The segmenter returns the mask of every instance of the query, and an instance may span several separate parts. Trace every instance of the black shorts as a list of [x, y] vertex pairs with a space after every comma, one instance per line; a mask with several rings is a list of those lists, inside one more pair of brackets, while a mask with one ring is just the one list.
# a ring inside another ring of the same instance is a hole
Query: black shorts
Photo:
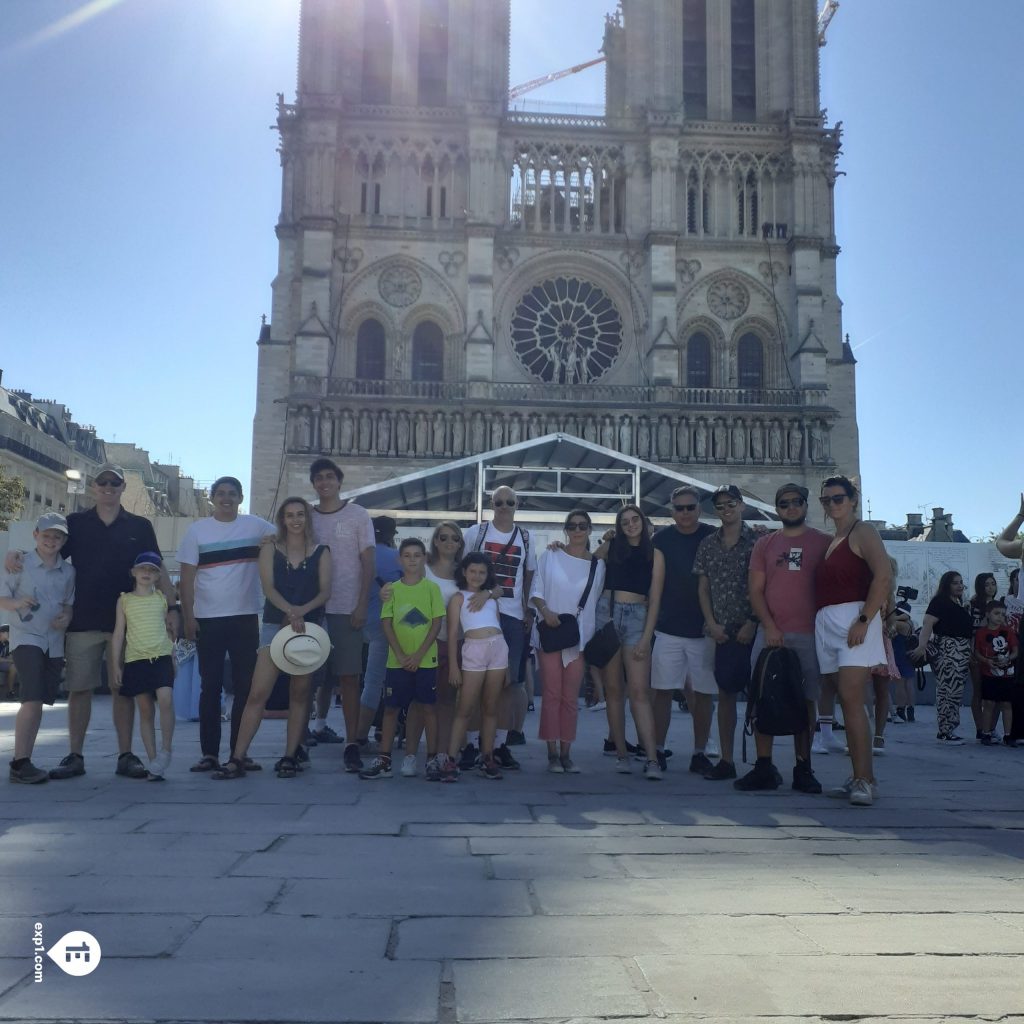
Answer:
[[982, 700], [997, 703], [1010, 703], [1013, 699], [1013, 691], [1018, 684], [1014, 678], [981, 676], [981, 684]]
[[30, 645], [21, 645], [11, 653], [18, 675], [20, 702], [41, 702], [48, 705], [53, 705], [58, 694], [64, 663], [64, 658], [52, 658], [40, 648]]
[[413, 673], [400, 668], [388, 668], [386, 670], [384, 689], [384, 706], [390, 708], [407, 709], [412, 702], [428, 705], [436, 704], [436, 677], [437, 671], [435, 667], [422, 667]]
[[144, 694], [153, 694], [160, 688], [173, 687], [174, 675], [172, 659], [169, 654], [153, 660], [141, 660], [125, 663], [122, 673], [122, 684], [120, 695], [126, 697], [134, 697]]

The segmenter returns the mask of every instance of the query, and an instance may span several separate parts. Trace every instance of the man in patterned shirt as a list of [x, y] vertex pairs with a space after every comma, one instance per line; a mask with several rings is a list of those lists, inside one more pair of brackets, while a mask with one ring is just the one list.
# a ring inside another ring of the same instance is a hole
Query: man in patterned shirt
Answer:
[[744, 504], [741, 492], [735, 485], [722, 486], [712, 494], [712, 503], [722, 524], [720, 528], [702, 541], [696, 555], [693, 570], [699, 577], [699, 598], [705, 621], [705, 632], [715, 643], [715, 676], [719, 691], [718, 714], [721, 760], [704, 774], [710, 780], [735, 779], [734, 744], [737, 715], [737, 695], [749, 684], [751, 650], [758, 625], [748, 595], [749, 562], [758, 536], [743, 522]]

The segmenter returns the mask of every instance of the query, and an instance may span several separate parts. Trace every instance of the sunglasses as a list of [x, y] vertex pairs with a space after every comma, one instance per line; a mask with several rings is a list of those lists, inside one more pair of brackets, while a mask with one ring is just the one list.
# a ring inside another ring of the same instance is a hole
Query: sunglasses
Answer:
[[585, 522], [576, 522], [572, 523], [568, 523], [565, 527], [565, 531], [586, 531], [590, 529], [590, 524]]
[[714, 507], [716, 511], [722, 511], [734, 509], [738, 506], [739, 502], [735, 500], [731, 500], [723, 503], [716, 503]]
[[826, 507], [830, 504], [837, 506], [841, 505], [847, 500], [849, 496], [845, 494], [837, 494], [839, 495], [821, 496], [820, 499], [821, 504]]
[[806, 503], [805, 499], [799, 497], [794, 499], [784, 499], [777, 502], [777, 507], [784, 510], [792, 507], [797, 508], [803, 507]]
[[96, 485], [102, 487], [117, 487], [121, 485], [123, 481], [115, 478], [104, 478], [95, 480]]
[[692, 503], [690, 504], [673, 504], [674, 511], [679, 512], [693, 512], [698, 508], [698, 504]]
[[458, 536], [447, 534], [439, 534], [436, 538], [437, 542], [459, 542], [462, 538]]
[[515, 508], [517, 504], [515, 500], [496, 500], [492, 502], [494, 508], [499, 508], [504, 507]]

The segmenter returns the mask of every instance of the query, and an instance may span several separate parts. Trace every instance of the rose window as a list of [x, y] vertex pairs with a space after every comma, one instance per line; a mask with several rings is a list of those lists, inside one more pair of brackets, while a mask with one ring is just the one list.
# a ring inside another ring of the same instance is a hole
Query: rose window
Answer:
[[622, 320], [614, 304], [599, 287], [574, 277], [558, 277], [534, 286], [522, 298], [516, 307], [511, 322], [512, 347], [519, 361], [527, 372], [543, 382], [566, 384], [588, 383], [600, 380], [614, 363], [622, 347]]

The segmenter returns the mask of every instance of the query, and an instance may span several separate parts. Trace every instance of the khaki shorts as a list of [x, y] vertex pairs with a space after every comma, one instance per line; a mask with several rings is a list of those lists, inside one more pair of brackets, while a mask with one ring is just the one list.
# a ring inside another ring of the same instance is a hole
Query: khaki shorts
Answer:
[[65, 634], [65, 689], [69, 692], [83, 692], [96, 690], [101, 684], [101, 668], [107, 655], [111, 633], [99, 631], [80, 631]]
[[[351, 624], [351, 616], [347, 614], [335, 614], [327, 613], [325, 625], [332, 645], [328, 666], [331, 676], [359, 676], [363, 670], [362, 654], [364, 637], [362, 629], [354, 629]], [[335, 685], [335, 679], [327, 678], [324, 683], [331, 686]]]

